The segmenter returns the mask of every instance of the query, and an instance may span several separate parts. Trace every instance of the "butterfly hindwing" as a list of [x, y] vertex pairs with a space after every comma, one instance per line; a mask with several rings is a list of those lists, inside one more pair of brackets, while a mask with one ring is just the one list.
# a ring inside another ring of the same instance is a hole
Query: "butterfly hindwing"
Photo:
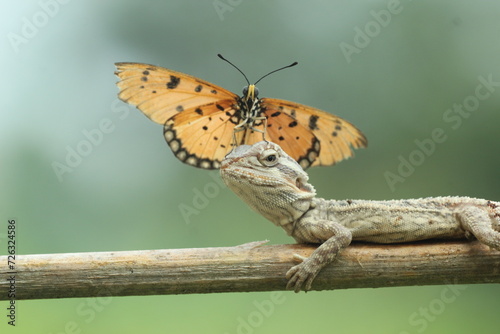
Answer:
[[[288, 115], [305, 128], [307, 132], [314, 136], [320, 144], [320, 150], [318, 156], [311, 162], [311, 166], [332, 165], [353, 155], [352, 148], [366, 147], [367, 141], [364, 135], [355, 127], [350, 123], [334, 115], [321, 110], [296, 103], [283, 100], [266, 98], [261, 99], [262, 107], [267, 110], [279, 110], [283, 113]], [[283, 131], [283, 136], [286, 136], [285, 140], [293, 142], [294, 138], [288, 134], [289, 130]], [[316, 145], [314, 141], [308, 141], [309, 145], [308, 149], [317, 153], [313, 146]], [[279, 140], [275, 142], [281, 145]], [[272, 115], [268, 118], [272, 120]]]
[[[314, 135], [304, 126], [293, 117], [284, 111], [282, 106], [277, 104], [263, 103], [269, 99], [261, 99], [262, 114], [267, 118], [265, 131], [266, 131], [265, 139], [280, 145], [284, 151], [300, 164], [302, 168], [306, 169], [311, 166], [318, 156], [320, 149], [320, 144]], [[251, 134], [248, 138], [247, 144], [253, 144], [264, 139], [262, 133], [249, 130]], [[263, 126], [257, 129], [264, 130]]]
[[238, 110], [234, 103], [234, 100], [223, 100], [188, 109], [175, 115], [165, 122], [164, 135], [167, 142], [178, 159], [188, 164], [205, 169], [214, 169], [219, 168], [221, 162], [225, 156], [231, 149], [231, 144], [233, 140], [233, 134], [235, 125], [240, 121]]
[[208, 82], [189, 75], [153, 65], [136, 63], [116, 63], [117, 71], [114, 73], [121, 79], [117, 84], [120, 90], [119, 97], [122, 100], [135, 106], [151, 119], [156, 122], [163, 125], [167, 120], [176, 114], [183, 111], [194, 107], [221, 100], [234, 99], [239, 98], [236, 94]]

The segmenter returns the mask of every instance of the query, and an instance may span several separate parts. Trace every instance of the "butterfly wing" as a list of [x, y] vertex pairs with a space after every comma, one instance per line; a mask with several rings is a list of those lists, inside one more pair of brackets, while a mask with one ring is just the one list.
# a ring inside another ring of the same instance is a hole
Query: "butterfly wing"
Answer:
[[[256, 130], [264, 131], [264, 124], [266, 124], [265, 135], [265, 139], [279, 144], [286, 153], [300, 164], [303, 169], [309, 168], [317, 158], [320, 152], [320, 143], [310, 130], [291, 116], [283, 111], [283, 109], [279, 104], [262, 103], [263, 100], [267, 101], [268, 99], [261, 99], [261, 115], [267, 118], [266, 122], [257, 122]], [[245, 143], [251, 145], [263, 140], [263, 133], [251, 129], [247, 129], [246, 139]]]
[[[167, 142], [178, 159], [190, 165], [201, 168], [208, 169], [215, 169], [219, 168], [221, 162], [230, 150], [235, 126], [240, 122], [239, 112], [233, 99], [229, 99], [210, 103], [201, 106], [193, 107], [175, 115], [165, 122], [164, 135]], [[240, 140], [244, 132], [239, 132], [236, 137]]]
[[117, 84], [120, 90], [118, 95], [121, 100], [135, 106], [153, 121], [163, 125], [170, 118], [182, 111], [213, 102], [239, 98], [236, 94], [208, 82], [189, 75], [153, 65], [137, 63], [116, 63], [117, 70], [115, 73], [120, 80]]
[[320, 165], [330, 165], [353, 155], [351, 148], [365, 147], [367, 142], [363, 134], [350, 123], [326, 112], [295, 103], [276, 99], [261, 99], [259, 117], [267, 117], [266, 123], [259, 119], [252, 119], [253, 124], [259, 124], [255, 128], [241, 127], [241, 131], [234, 131], [246, 113], [240, 111], [242, 100], [236, 94], [208, 82], [189, 75], [153, 65], [136, 63], [116, 63], [120, 99], [135, 106], [153, 121], [164, 125], [164, 136], [177, 158], [186, 163], [200, 168], [211, 169], [218, 168], [223, 158], [229, 151], [235, 137], [237, 144], [253, 144], [264, 139], [263, 134], [254, 129], [264, 130], [263, 124], [267, 123], [266, 134], [268, 139], [279, 144], [289, 155], [300, 163], [303, 168]]
[[[288, 142], [291, 147], [292, 152], [297, 152], [296, 155], [306, 153], [306, 157], [311, 166], [323, 166], [332, 165], [342, 160], [353, 156], [353, 148], [367, 147], [367, 140], [360, 130], [359, 130], [350, 123], [334, 115], [321, 110], [296, 103], [278, 99], [262, 98], [261, 104], [269, 120], [273, 119], [273, 114], [280, 112], [275, 118], [280, 119], [286, 115], [293, 119], [296, 123], [292, 123], [294, 129], [300, 125], [306, 130], [300, 129], [300, 139], [307, 138], [306, 143], [302, 142], [296, 142], [296, 138], [290, 131], [290, 125], [283, 130], [272, 133], [268, 131], [270, 140], [282, 145], [283, 141]], [[320, 149], [315, 149], [319, 142]], [[310, 140], [312, 135], [316, 140]], [[296, 156], [291, 156], [298, 161]], [[285, 148], [283, 149], [290, 154]], [[282, 136], [283, 140], [279, 140]]]
[[153, 65], [136, 63], [116, 63], [117, 70], [115, 74], [121, 79], [117, 84], [120, 90], [118, 97], [122, 100], [135, 106], [152, 120], [164, 126], [164, 137], [177, 158], [185, 163], [198, 167], [208, 169], [218, 168], [223, 158], [230, 150], [234, 126], [240, 122], [237, 104], [239, 98], [236, 94], [208, 82], [189, 75]]

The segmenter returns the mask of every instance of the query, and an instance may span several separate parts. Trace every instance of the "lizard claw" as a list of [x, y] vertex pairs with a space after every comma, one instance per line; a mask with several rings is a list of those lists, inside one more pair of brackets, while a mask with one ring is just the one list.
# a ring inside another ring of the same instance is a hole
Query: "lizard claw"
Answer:
[[295, 260], [299, 260], [296, 262], [303, 262], [307, 260], [309, 258], [300, 255], [298, 254], [294, 254], [293, 257]]
[[307, 291], [311, 290], [312, 283], [319, 272], [322, 268], [314, 268], [316, 267], [309, 262], [307, 257], [303, 262], [293, 267], [286, 273], [286, 277], [288, 281], [286, 288], [290, 290], [293, 289], [296, 294], [301, 291], [302, 287], [304, 287], [303, 290], [307, 292]]

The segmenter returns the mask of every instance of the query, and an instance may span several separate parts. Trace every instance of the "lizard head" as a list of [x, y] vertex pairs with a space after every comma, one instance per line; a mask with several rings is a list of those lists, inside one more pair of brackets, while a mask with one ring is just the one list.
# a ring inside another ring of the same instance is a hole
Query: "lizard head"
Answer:
[[291, 224], [309, 210], [312, 200], [316, 194], [314, 187], [308, 183], [308, 176], [296, 161], [287, 155], [278, 144], [262, 141], [252, 145], [242, 145], [237, 147], [225, 157], [220, 167], [221, 176], [226, 185], [253, 209], [277, 225]]

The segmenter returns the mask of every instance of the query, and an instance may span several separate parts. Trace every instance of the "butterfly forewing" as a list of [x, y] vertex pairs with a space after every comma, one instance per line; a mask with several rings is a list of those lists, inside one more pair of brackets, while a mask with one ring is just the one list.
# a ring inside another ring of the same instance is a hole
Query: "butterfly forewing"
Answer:
[[[332, 165], [353, 155], [352, 148], [366, 147], [367, 141], [364, 135], [358, 129], [348, 122], [334, 115], [321, 110], [296, 103], [277, 99], [263, 98], [261, 101], [263, 107], [267, 110], [274, 110], [278, 109], [291, 117], [298, 123], [307, 128], [306, 131], [313, 135], [320, 144], [320, 149], [319, 154], [314, 161], [311, 162], [311, 166]], [[313, 149], [312, 152], [316, 151], [310, 146], [315, 144], [309, 141], [309, 149]], [[286, 138], [286, 140], [293, 140], [293, 138]], [[275, 142], [281, 145], [280, 141]], [[288, 133], [288, 128], [284, 133]]]
[[129, 103], [135, 106], [151, 119], [156, 122], [163, 125], [169, 118], [182, 111], [212, 102], [216, 102], [220, 100], [237, 99], [237, 95], [229, 91], [205, 81], [189, 75], [149, 64], [129, 63], [116, 63], [117, 71], [114, 73], [121, 79], [117, 84], [120, 90], [119, 98], [125, 102]]

